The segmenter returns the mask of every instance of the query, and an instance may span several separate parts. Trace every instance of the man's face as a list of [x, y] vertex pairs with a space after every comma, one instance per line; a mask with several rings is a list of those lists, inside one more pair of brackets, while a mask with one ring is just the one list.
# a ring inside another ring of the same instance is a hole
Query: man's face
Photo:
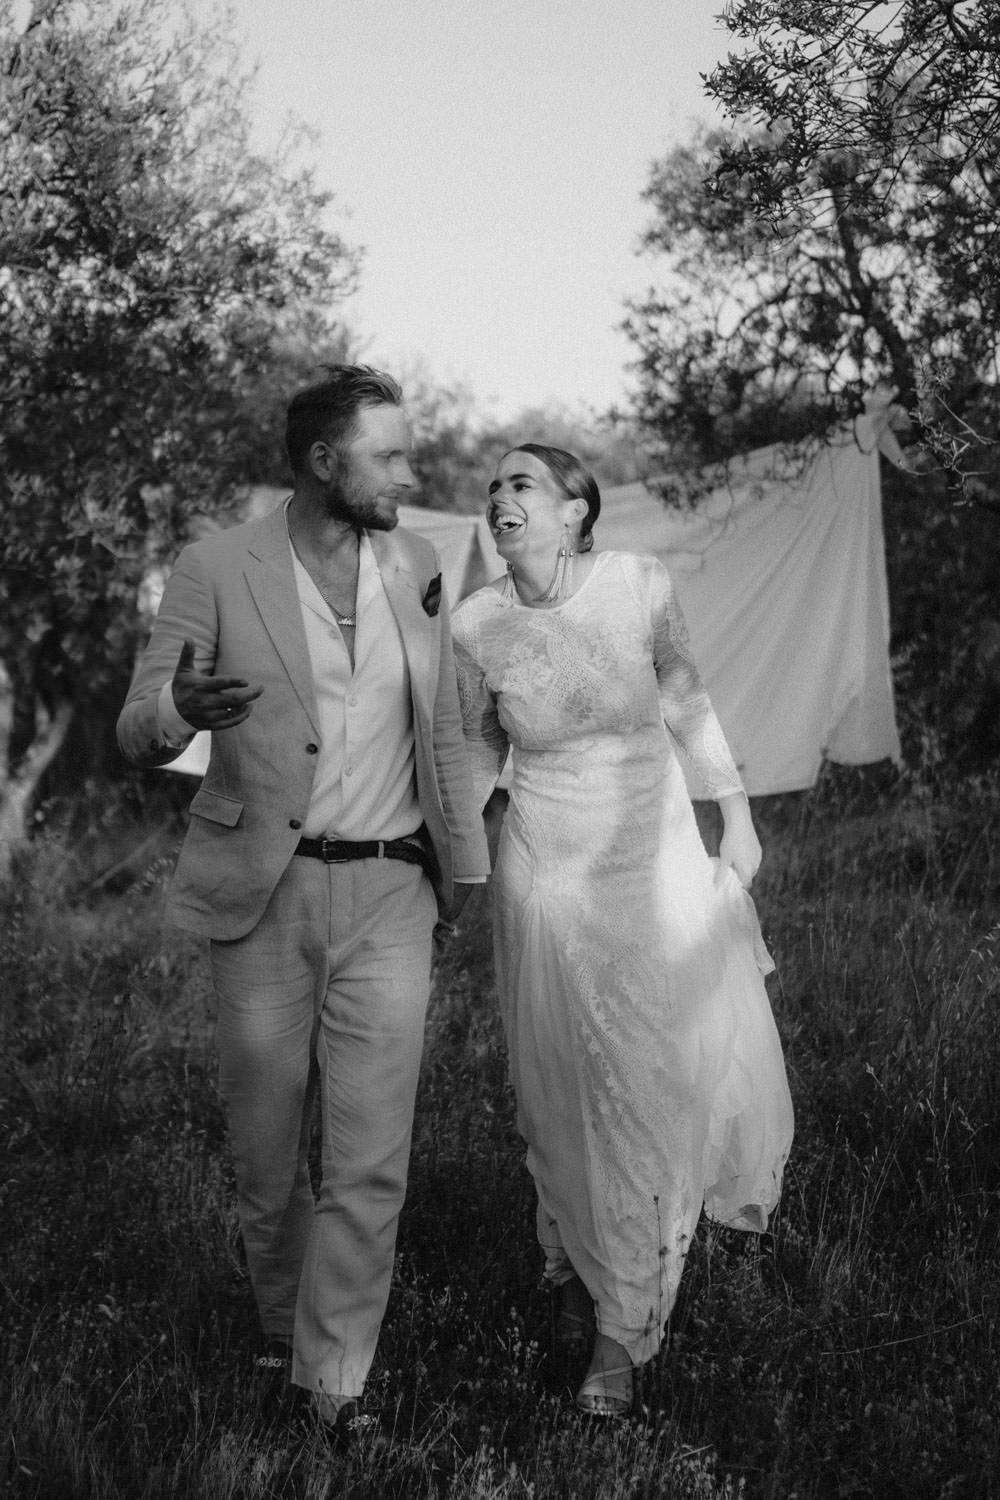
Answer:
[[373, 530], [391, 530], [397, 525], [399, 504], [416, 483], [409, 461], [411, 439], [408, 424], [401, 409], [390, 404], [362, 408], [357, 417], [356, 435], [341, 456], [329, 485], [327, 499], [329, 513], [336, 519], [350, 522], [355, 527]]

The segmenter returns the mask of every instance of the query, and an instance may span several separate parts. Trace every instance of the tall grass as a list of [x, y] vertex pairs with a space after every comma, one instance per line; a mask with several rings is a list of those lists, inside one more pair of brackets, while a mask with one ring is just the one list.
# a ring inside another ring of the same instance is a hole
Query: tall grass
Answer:
[[768, 856], [757, 902], [779, 965], [773, 995], [795, 1096], [798, 1131], [781, 1210], [761, 1240], [703, 1226], [692, 1251], [664, 1350], [643, 1373], [637, 1419], [621, 1429], [592, 1431], [572, 1410], [571, 1393], [582, 1372], [557, 1355], [533, 1237], [533, 1199], [516, 1133], [492, 991], [486, 894], [469, 904], [458, 941], [439, 959], [396, 1277], [373, 1380], [391, 1438], [338, 1457], [295, 1411], [271, 1404], [250, 1368], [257, 1335], [235, 1220], [230, 1164], [214, 1081], [211, 996], [201, 949], [158, 927], [166, 860], [158, 857], [138, 884], [114, 895], [92, 878], [103, 856], [94, 839], [89, 873], [56, 834], [38, 842], [4, 899], [0, 960], [3, 990], [2, 1388], [8, 1433], [2, 1478], [6, 1495], [54, 1500], [136, 1500], [450, 1496], [458, 1500], [776, 1497], [989, 1497], [1000, 1469], [1000, 1081], [1000, 783], [979, 778], [936, 792], [918, 780], [860, 798], [847, 780], [759, 809]]

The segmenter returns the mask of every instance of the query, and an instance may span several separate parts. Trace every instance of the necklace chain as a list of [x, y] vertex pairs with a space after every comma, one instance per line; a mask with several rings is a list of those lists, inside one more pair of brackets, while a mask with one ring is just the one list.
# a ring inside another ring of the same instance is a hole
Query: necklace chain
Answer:
[[294, 533], [289, 526], [289, 536], [296, 554], [303, 566], [312, 578], [323, 598], [333, 613], [337, 626], [343, 628], [356, 628], [356, 609], [346, 611], [336, 602], [329, 585], [320, 582], [306, 565], [302, 558], [295, 540]]

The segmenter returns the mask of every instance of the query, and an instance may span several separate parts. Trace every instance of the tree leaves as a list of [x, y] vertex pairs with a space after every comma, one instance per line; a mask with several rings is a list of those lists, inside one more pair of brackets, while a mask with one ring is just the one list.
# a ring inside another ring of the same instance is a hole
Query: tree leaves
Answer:
[[995, 5], [982, 0], [903, 0], [877, 5], [867, 0], [747, 0], [729, 5], [724, 20], [735, 37], [750, 44], [711, 73], [707, 90], [733, 115], [737, 128], [702, 136], [654, 165], [646, 194], [654, 214], [643, 247], [660, 253], [660, 285], [630, 303], [626, 328], [638, 348], [639, 415], [670, 447], [670, 461], [700, 465], [754, 444], [826, 430], [849, 419], [879, 389], [904, 409], [924, 465], [941, 471], [957, 492], [991, 502], [982, 471], [995, 468], [1000, 305], [1000, 185], [995, 144], [1000, 124], [1000, 23]]
[[30, 744], [34, 702], [61, 692], [86, 700], [100, 676], [119, 666], [134, 627], [135, 590], [149, 561], [178, 546], [193, 515], [223, 508], [239, 484], [257, 479], [276, 448], [288, 392], [322, 358], [341, 357], [347, 341], [335, 311], [356, 283], [360, 256], [339, 235], [329, 214], [329, 195], [317, 188], [301, 135], [292, 132], [271, 155], [251, 149], [248, 109], [252, 86], [224, 17], [205, 17], [170, 0], [51, 0], [22, 35], [15, 34], [8, 9], [0, 20], [0, 441], [0, 564], [9, 603], [0, 626], [0, 658], [23, 702], [16, 707], [12, 765]]

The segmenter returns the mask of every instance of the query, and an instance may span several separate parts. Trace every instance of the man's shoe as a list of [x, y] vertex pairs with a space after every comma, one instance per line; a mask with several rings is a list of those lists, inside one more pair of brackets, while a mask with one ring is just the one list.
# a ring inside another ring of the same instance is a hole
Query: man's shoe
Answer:
[[312, 1409], [319, 1428], [328, 1443], [338, 1452], [347, 1452], [356, 1448], [364, 1438], [374, 1435], [379, 1427], [379, 1419], [374, 1411], [364, 1405], [363, 1398], [347, 1398], [335, 1406], [336, 1398], [320, 1393], [313, 1397]]

